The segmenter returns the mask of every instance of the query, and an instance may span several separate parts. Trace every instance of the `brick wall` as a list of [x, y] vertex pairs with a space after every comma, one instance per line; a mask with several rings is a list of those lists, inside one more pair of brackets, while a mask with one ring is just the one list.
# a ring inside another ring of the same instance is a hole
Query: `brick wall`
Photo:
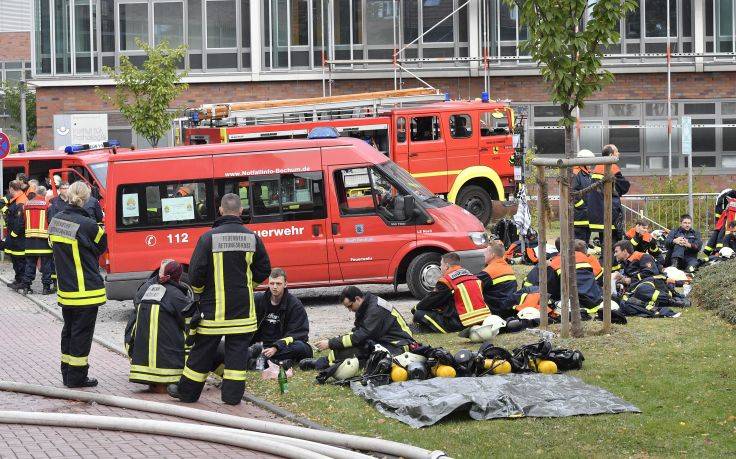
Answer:
[[5, 32], [0, 34], [0, 61], [24, 60], [29, 61], [31, 58], [31, 53], [30, 32]]

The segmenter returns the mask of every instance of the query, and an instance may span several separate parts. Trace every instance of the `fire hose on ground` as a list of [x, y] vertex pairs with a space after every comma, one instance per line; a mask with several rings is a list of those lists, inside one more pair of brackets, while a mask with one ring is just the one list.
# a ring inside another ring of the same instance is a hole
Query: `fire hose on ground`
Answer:
[[0, 381], [0, 390], [91, 403], [165, 415], [208, 423], [217, 426], [206, 426], [193, 424], [100, 416], [6, 411], [0, 411], [0, 423], [9, 423], [91, 428], [168, 435], [241, 447], [286, 457], [316, 458], [329, 457], [340, 459], [365, 458], [366, 456], [351, 450], [373, 452], [411, 459], [435, 459], [447, 457], [443, 451], [432, 451], [397, 442], [348, 434], [329, 432], [225, 414], [159, 402], [31, 384], [6, 381]]

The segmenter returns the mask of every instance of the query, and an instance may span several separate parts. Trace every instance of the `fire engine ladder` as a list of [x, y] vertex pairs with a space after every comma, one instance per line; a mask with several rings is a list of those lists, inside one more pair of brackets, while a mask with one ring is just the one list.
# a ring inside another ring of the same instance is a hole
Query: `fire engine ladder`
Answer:
[[378, 116], [390, 108], [420, 105], [445, 100], [445, 95], [435, 90], [424, 88], [384, 91], [358, 94], [300, 99], [212, 104], [206, 104], [195, 110], [202, 121], [210, 120], [218, 126], [229, 125], [233, 126], [293, 123], [326, 120], [362, 118]]

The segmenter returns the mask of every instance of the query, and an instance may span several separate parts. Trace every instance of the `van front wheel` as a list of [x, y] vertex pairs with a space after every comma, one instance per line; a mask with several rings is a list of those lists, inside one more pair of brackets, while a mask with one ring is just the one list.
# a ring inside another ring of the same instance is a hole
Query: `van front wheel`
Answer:
[[488, 225], [491, 219], [492, 211], [492, 203], [491, 198], [487, 191], [481, 187], [476, 185], [469, 185], [462, 188], [458, 194], [456, 200], [457, 205], [465, 209], [479, 219], [484, 226]]
[[420, 300], [430, 293], [441, 276], [440, 265], [441, 254], [434, 252], [426, 252], [418, 255], [411, 261], [407, 269], [407, 285], [409, 290], [414, 297]]

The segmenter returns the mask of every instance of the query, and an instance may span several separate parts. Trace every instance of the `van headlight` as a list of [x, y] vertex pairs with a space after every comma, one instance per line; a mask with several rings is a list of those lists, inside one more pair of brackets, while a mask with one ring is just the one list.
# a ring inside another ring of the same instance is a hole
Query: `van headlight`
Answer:
[[469, 232], [468, 235], [471, 240], [476, 246], [481, 247], [486, 246], [489, 242], [487, 234], [484, 232]]

